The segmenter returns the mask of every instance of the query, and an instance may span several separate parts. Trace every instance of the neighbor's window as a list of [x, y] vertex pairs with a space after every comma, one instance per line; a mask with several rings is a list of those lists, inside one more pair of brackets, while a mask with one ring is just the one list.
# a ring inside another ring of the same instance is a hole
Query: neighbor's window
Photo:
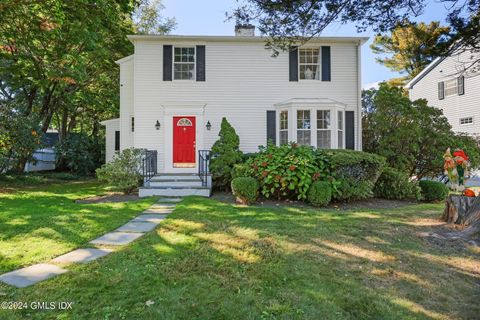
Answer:
[[461, 118], [460, 120], [460, 124], [462, 125], [473, 124], [473, 117], [464, 117], [466, 118]]
[[299, 49], [299, 65], [300, 79], [307, 80], [319, 80], [320, 76], [320, 63], [321, 59], [319, 55], [321, 51], [317, 48], [307, 48], [303, 49]]
[[310, 131], [311, 127], [310, 110], [298, 110], [297, 113], [297, 143], [301, 145], [311, 145], [311, 133]]
[[174, 61], [173, 65], [174, 71], [174, 80], [195, 80], [195, 47], [175, 47], [174, 52]]
[[317, 110], [317, 148], [327, 149], [331, 148], [331, 123], [330, 119], [331, 119], [329, 110]]
[[280, 123], [279, 127], [280, 129], [279, 131], [280, 145], [287, 144], [288, 142], [288, 111], [281, 111], [280, 114]]
[[344, 115], [343, 111], [338, 111], [338, 149], [343, 149], [344, 147], [344, 142], [343, 144], [344, 136]]
[[456, 77], [455, 79], [451, 79], [444, 82], [444, 94], [447, 98], [447, 96], [457, 95], [458, 93], [458, 83]]

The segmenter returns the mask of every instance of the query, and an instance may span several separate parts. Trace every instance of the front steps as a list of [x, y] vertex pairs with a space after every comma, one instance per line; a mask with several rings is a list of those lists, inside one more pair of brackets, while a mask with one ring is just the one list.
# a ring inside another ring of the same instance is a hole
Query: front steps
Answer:
[[[193, 195], [209, 197], [211, 193], [211, 182], [206, 187], [202, 185], [202, 181], [197, 174], [161, 174], [154, 177], [146, 183], [144, 187], [139, 188], [139, 196], [142, 197], [155, 196], [180, 197]], [[210, 179], [208, 179], [209, 183]]]

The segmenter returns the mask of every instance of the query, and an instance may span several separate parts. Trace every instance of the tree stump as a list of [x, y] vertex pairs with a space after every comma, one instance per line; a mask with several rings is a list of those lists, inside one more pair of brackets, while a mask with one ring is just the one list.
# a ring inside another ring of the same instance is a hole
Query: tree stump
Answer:
[[468, 227], [457, 234], [465, 239], [466, 238], [476, 237], [480, 235], [480, 196], [474, 197], [468, 197], [460, 195], [450, 195], [446, 200], [446, 204], [443, 216], [443, 220], [449, 223], [461, 224]]
[[462, 224], [466, 224], [468, 213], [470, 209], [473, 205], [475, 201], [478, 197], [468, 197], [461, 195], [451, 195], [447, 197], [445, 204], [445, 208], [443, 216], [443, 220], [449, 223]]

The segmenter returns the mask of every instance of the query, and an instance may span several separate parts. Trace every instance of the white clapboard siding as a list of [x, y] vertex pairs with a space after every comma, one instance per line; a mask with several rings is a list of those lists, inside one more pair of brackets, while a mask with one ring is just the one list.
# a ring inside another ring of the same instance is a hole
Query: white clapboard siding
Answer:
[[[445, 96], [443, 100], [438, 99], [438, 82], [444, 81], [458, 76], [460, 71], [465, 65], [464, 61], [468, 61], [473, 54], [465, 52], [458, 55], [454, 55], [446, 58], [437, 65], [422, 78], [410, 88], [410, 98], [414, 100], [422, 98], [427, 100], [429, 105], [442, 109], [445, 115], [448, 119], [454, 131], [459, 132], [465, 132], [471, 134], [480, 134], [480, 74], [474, 75], [467, 71], [464, 75], [465, 91], [464, 95]], [[460, 125], [460, 119], [465, 117], [473, 117], [474, 123], [466, 125]]]
[[[360, 114], [359, 97], [359, 67], [358, 63], [359, 39], [348, 42], [316, 42], [314, 46], [331, 46], [331, 82], [315, 81], [306, 81], [290, 82], [288, 53], [282, 53], [277, 57], [272, 57], [272, 51], [265, 49], [263, 42], [254, 41], [250, 42], [197, 40], [190, 42], [174, 38], [153, 40], [134, 40], [135, 48], [133, 60], [121, 63], [121, 133], [122, 149], [130, 146], [157, 150], [160, 171], [165, 165], [163, 155], [166, 149], [164, 138], [167, 133], [164, 121], [165, 106], [177, 105], [186, 111], [191, 106], [198, 108], [204, 106], [202, 117], [197, 117], [197, 125], [203, 130], [202, 141], [197, 141], [197, 148], [209, 149], [217, 139], [222, 117], [226, 117], [240, 136], [241, 150], [245, 152], [254, 152], [258, 150], [258, 146], [266, 144], [266, 110], [275, 110], [274, 105], [292, 98], [329, 98], [345, 104], [347, 111], [355, 111], [355, 143], [357, 149], [361, 149], [359, 119]], [[186, 81], [163, 81], [163, 44], [174, 45], [206, 45], [206, 82]], [[135, 116], [135, 131], [132, 136], [130, 128], [130, 115]], [[213, 126], [211, 132], [204, 129], [207, 121]], [[157, 119], [161, 124], [160, 130], [156, 130], [155, 125]], [[187, 111], [178, 115], [189, 115]]]
[[[106, 144], [105, 149], [105, 160], [106, 162], [110, 162], [112, 160], [115, 153], [115, 131], [120, 131], [120, 119], [110, 119], [112, 120], [108, 120], [101, 122], [105, 127]], [[122, 140], [122, 132], [120, 132], [120, 140]]]

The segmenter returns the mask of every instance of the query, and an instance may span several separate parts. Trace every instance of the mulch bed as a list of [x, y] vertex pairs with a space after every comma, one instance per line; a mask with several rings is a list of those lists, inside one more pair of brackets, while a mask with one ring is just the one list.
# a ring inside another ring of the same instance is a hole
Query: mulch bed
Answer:
[[76, 200], [75, 203], [84, 204], [106, 203], [124, 202], [129, 201], [133, 201], [138, 200], [140, 199], [138, 195], [138, 194], [125, 195], [121, 193], [107, 193], [107, 194], [90, 197]]

